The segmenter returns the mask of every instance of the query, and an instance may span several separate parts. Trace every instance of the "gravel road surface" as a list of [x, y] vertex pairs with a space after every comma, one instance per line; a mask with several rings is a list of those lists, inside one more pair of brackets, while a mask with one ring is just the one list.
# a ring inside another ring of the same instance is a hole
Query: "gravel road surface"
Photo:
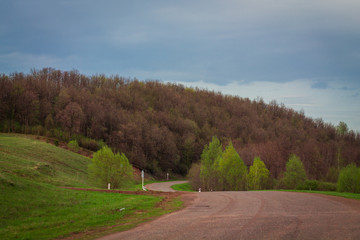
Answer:
[[177, 192], [170, 187], [173, 185], [180, 184], [188, 182], [189, 181], [171, 181], [169, 182], [165, 182], [149, 184], [145, 186], [148, 189], [154, 191], [171, 192]]
[[[125, 239], [360, 239], [360, 201], [356, 200], [315, 194], [267, 191], [251, 192], [210, 192], [194, 193], [195, 199], [188, 207], [180, 211], [169, 214], [130, 230], [100, 238], [104, 240]], [[154, 184], [151, 189], [160, 187]]]

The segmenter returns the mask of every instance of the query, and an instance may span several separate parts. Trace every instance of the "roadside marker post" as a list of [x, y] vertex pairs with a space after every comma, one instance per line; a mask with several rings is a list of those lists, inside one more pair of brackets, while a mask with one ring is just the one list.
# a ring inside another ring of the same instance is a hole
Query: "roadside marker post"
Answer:
[[110, 190], [110, 183], [108, 183], [108, 190]]
[[143, 191], [147, 191], [147, 190], [144, 185], [144, 170], [141, 171], [142, 183], [142, 187]]

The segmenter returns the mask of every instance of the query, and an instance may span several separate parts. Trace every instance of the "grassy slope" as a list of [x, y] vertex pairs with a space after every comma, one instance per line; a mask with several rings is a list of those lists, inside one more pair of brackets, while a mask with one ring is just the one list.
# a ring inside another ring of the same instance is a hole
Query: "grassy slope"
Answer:
[[87, 187], [87, 167], [90, 159], [43, 142], [38, 141], [21, 135], [0, 134], [0, 239], [50, 239], [67, 236], [71, 233], [89, 231], [92, 237], [98, 236], [98, 229], [104, 226], [117, 225], [109, 231], [128, 229], [136, 224], [160, 215], [179, 207], [180, 201], [175, 201], [169, 209], [153, 207], [161, 201], [161, 197], [94, 192], [82, 192], [64, 189], [56, 186], [66, 186]]
[[182, 183], [184, 184], [180, 184], [172, 185], [171, 188], [178, 191], [183, 191], [194, 192], [194, 191], [191, 186], [190, 183]]

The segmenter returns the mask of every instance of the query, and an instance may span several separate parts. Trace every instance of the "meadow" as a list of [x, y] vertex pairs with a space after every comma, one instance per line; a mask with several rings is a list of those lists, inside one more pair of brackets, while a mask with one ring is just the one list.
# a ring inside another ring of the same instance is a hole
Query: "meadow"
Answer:
[[[72, 187], [93, 188], [88, 184], [87, 173], [87, 167], [90, 162], [89, 158], [38, 140], [31, 136], [8, 134], [0, 134], [0, 239], [45, 239], [64, 238], [75, 235], [77, 239], [91, 239], [111, 232], [125, 230], [135, 226], [140, 223], [180, 208], [182, 203], [178, 198], [173, 199], [164, 205], [159, 203], [164, 199], [160, 196], [137, 195], [100, 192], [78, 191], [61, 188], [62, 187]], [[134, 190], [139, 189], [139, 183], [134, 183], [129, 189]]]

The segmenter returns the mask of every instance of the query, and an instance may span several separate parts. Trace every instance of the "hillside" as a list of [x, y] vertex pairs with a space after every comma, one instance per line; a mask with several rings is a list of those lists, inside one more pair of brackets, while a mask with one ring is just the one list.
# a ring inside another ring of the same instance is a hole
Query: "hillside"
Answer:
[[104, 142], [115, 150], [124, 152], [134, 166], [145, 169], [156, 176], [164, 177], [166, 172], [171, 172], [186, 175], [191, 164], [198, 161], [204, 147], [214, 135], [218, 136], [225, 145], [230, 139], [246, 165], [250, 166], [255, 156], [261, 157], [275, 179], [284, 171], [286, 161], [292, 153], [298, 155], [303, 162], [309, 178], [336, 181], [334, 172], [352, 162], [360, 164], [360, 135], [345, 128], [341, 131], [334, 126], [319, 119], [308, 118], [301, 112], [297, 112], [273, 101], [267, 105], [262, 99], [252, 100], [244, 98], [223, 95], [219, 93], [172, 84], [164, 84], [154, 81], [143, 82], [116, 76], [107, 77], [103, 75], [85, 76], [76, 71], [64, 72], [47, 68], [27, 74], [19, 73], [0, 76], [0, 132], [19, 132], [56, 137], [66, 142], [72, 139], [77, 139], [81, 146], [95, 150]]
[[[129, 195], [125, 194], [79, 191], [64, 189], [58, 186], [89, 187], [87, 180], [87, 165], [91, 160], [80, 155], [22, 135], [6, 134], [0, 134], [0, 239], [52, 239], [68, 236], [75, 233], [84, 235], [91, 239], [110, 231], [119, 231], [130, 228], [137, 224], [178, 208], [166, 206], [166, 210], [158, 206], [162, 199], [162, 196]], [[136, 213], [141, 210], [141, 214]]]
[[46, 183], [57, 186], [72, 186], [83, 187], [87, 186], [87, 167], [90, 162], [90, 159], [74, 153], [70, 151], [67, 151], [49, 144], [19, 135], [7, 135], [1, 134], [0, 156], [1, 182], [5, 185], [15, 187], [22, 182], [28, 182], [26, 181]]

